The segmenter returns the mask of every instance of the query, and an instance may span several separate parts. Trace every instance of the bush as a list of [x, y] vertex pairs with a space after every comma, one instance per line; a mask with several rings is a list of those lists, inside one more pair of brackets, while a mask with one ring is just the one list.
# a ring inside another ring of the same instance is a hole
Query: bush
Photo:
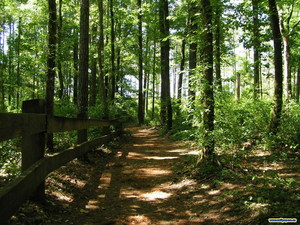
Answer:
[[287, 148], [293, 150], [299, 150], [300, 146], [300, 105], [294, 102], [290, 102], [285, 105], [282, 114], [281, 121], [279, 129], [279, 131], [273, 141], [276, 141], [275, 146], [279, 148]]
[[241, 146], [241, 144], [250, 139], [258, 139], [265, 135], [268, 130], [269, 125], [270, 109], [270, 103], [265, 101], [259, 100], [254, 101], [252, 100], [244, 99], [238, 102], [237, 102], [229, 98], [216, 101], [215, 118], [215, 132], [214, 134], [217, 146]]

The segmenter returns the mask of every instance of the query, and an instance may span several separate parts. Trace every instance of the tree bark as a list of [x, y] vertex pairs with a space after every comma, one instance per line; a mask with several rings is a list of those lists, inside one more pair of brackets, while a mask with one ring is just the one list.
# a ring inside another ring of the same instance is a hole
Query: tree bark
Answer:
[[91, 76], [90, 93], [90, 104], [91, 106], [95, 106], [96, 104], [97, 86], [97, 65], [96, 58], [93, 57], [91, 60]]
[[283, 70], [282, 65], [283, 67], [282, 58], [282, 38], [280, 33], [279, 20], [278, 12], [276, 6], [276, 0], [268, 0], [269, 8], [269, 13], [271, 25], [274, 44], [274, 54], [275, 76], [274, 99], [274, 104], [271, 119], [270, 128], [270, 132], [275, 135], [277, 133], [280, 122], [282, 109], [283, 99], [282, 100], [283, 92]]
[[195, 2], [192, 2], [189, 11], [190, 20], [189, 33], [193, 40], [191, 42], [189, 46], [189, 81], [188, 85], [189, 89], [188, 88], [188, 93], [191, 103], [191, 108], [194, 109], [195, 95], [195, 86], [193, 83], [197, 62], [197, 44], [195, 40], [196, 35], [198, 27], [197, 20], [196, 22], [197, 7]]
[[181, 105], [182, 94], [183, 78], [185, 63], [185, 51], [186, 41], [187, 40], [183, 39], [181, 45], [181, 54], [180, 69], [178, 81], [178, 104]]
[[220, 5], [219, 6], [220, 2], [216, 7], [216, 16], [215, 21], [216, 25], [215, 38], [215, 60], [215, 64], [216, 72], [215, 70], [216, 76], [216, 87], [219, 92], [223, 91], [222, 90], [222, 86], [221, 69], [221, 52], [222, 34], [221, 19], [222, 13], [222, 9]]
[[[46, 92], [46, 110], [47, 114], [51, 116], [53, 115], [54, 103], [54, 90], [55, 76], [56, 72], [55, 70], [56, 62], [55, 64], [56, 52], [56, 43], [57, 45], [56, 33], [57, 29], [56, 28], [56, 21], [57, 17], [56, 12], [56, 1], [54, 0], [48, 0], [49, 13], [48, 34], [48, 46], [47, 67], [47, 71]], [[48, 134], [47, 137], [47, 146], [49, 151], [53, 151], [53, 134]]]
[[238, 72], [236, 72], [236, 100], [238, 101], [240, 100], [241, 90], [241, 74]]
[[254, 56], [254, 79], [253, 94], [253, 98], [256, 99], [258, 98], [259, 94], [259, 88], [260, 84], [259, 80], [260, 74], [260, 42], [259, 38], [260, 34], [259, 29], [259, 19], [258, 15], [259, 15], [258, 11], [258, 7], [259, 1], [257, 0], [252, 0], [253, 16], [253, 34], [254, 40], [253, 39]]
[[296, 97], [295, 95], [296, 99], [296, 102], [299, 103], [300, 88], [300, 64], [298, 64], [297, 72], [297, 76], [296, 91]]
[[204, 148], [200, 157], [199, 161], [206, 159], [211, 162], [215, 161], [214, 147], [215, 143], [213, 135], [214, 127], [214, 104], [213, 81], [213, 44], [212, 21], [212, 11], [211, 4], [210, 0], [201, 0], [203, 23], [205, 29], [203, 32], [203, 40], [205, 44], [202, 48], [203, 48], [203, 60], [205, 69], [204, 70], [204, 74], [202, 82], [204, 87], [203, 94], [203, 103], [204, 109], [203, 116], [204, 138], [204, 142], [203, 144]]
[[154, 41], [153, 54], [153, 71], [152, 88], [152, 114], [151, 116], [152, 120], [154, 119], [155, 103], [155, 94], [156, 90], [155, 92], [156, 82], [156, 41]]
[[104, 17], [103, 0], [98, 0], [99, 20], [99, 36], [98, 56], [99, 72], [100, 76], [99, 77], [100, 95], [100, 99], [103, 106], [103, 119], [108, 119], [109, 117], [108, 105], [107, 96], [107, 91], [105, 83], [104, 63]]
[[63, 59], [62, 54], [62, 28], [63, 30], [62, 23], [63, 25], [62, 16], [62, 0], [59, 0], [59, 11], [58, 28], [58, 57], [57, 64], [59, 83], [60, 87], [58, 92], [58, 96], [61, 100], [63, 98], [64, 86], [63, 76], [62, 71], [62, 63]]
[[142, 15], [141, 0], [137, 0], [137, 6], [139, 11], [138, 16], [138, 60], [139, 86], [138, 105], [138, 121], [140, 125], [144, 124], [144, 105], [143, 86], [143, 46], [142, 41], [143, 43], [142, 34]]
[[161, 110], [160, 114], [161, 118], [161, 123], [164, 127], [166, 124], [166, 129], [169, 130], [172, 128], [172, 108], [171, 101], [170, 92], [169, 57], [170, 46], [169, 35], [169, 26], [170, 28], [168, 17], [169, 13], [168, 4], [168, 0], [160, 0], [159, 15], [160, 28], [161, 38]]
[[112, 102], [115, 98], [116, 79], [115, 70], [115, 25], [114, 10], [114, 6], [113, 1], [115, 0], [109, 0], [110, 6], [111, 27], [111, 59], [110, 57], [111, 63], [111, 74], [110, 81], [111, 79], [110, 86], [111, 84], [110, 91], [110, 98]]
[[74, 36], [73, 53], [73, 61], [74, 75], [73, 92], [73, 103], [77, 105], [78, 95], [78, 73], [79, 71], [78, 66], [79, 62], [78, 55], [78, 34], [76, 28], [74, 31]]
[[[79, 44], [80, 42], [79, 55], [79, 78], [78, 101], [78, 106], [79, 112], [77, 118], [83, 119], [87, 119], [88, 115], [87, 116], [88, 108], [88, 79], [89, 57], [89, 0], [81, 0], [80, 17], [80, 39]], [[81, 143], [87, 140], [87, 129], [83, 130], [78, 130], [78, 143]]]

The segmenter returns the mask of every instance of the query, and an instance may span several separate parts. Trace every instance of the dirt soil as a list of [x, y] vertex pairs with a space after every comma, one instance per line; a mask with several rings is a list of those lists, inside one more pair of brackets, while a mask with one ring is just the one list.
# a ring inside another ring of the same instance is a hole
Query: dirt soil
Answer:
[[[132, 127], [127, 129], [131, 134], [123, 139], [121, 146], [114, 146], [115, 152], [108, 154], [99, 149], [90, 154], [91, 163], [85, 163], [75, 160], [49, 176], [47, 180], [47, 201], [46, 206], [31, 205], [27, 203], [12, 220], [12, 224], [63, 224], [94, 225], [152, 225], [235, 224], [268, 224], [267, 218], [258, 217], [267, 210], [266, 204], [251, 204], [251, 193], [251, 189], [247, 190], [247, 182], [240, 180], [197, 180], [187, 177], [183, 179], [183, 172], [176, 165], [181, 162], [189, 155], [194, 153], [185, 143], [172, 141], [167, 137], [159, 136], [156, 129], [147, 127]], [[245, 204], [245, 200], [249, 200], [249, 205]], [[291, 212], [291, 216], [300, 211]], [[299, 205], [295, 208], [299, 211]], [[31, 218], [27, 217], [30, 212]]]

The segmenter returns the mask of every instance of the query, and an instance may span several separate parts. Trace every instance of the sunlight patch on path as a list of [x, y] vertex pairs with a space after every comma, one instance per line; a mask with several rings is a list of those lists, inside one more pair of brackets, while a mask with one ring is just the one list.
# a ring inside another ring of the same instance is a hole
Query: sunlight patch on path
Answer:
[[142, 195], [142, 199], [143, 198], [146, 200], [150, 201], [154, 201], [160, 199], [167, 199], [173, 195], [171, 194], [166, 192], [158, 191], [153, 191], [155, 192], [150, 192]]

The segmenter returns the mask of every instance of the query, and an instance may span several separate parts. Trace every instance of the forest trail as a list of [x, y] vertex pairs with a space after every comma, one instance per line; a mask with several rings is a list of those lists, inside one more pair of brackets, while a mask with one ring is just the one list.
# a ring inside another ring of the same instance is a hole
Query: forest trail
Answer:
[[[246, 169], [253, 172], [246, 173], [232, 172], [225, 170], [220, 174], [203, 179], [185, 169], [192, 163], [191, 159], [187, 160], [185, 156], [195, 153], [183, 142], [172, 141], [168, 137], [159, 135], [157, 130], [149, 127], [132, 127], [126, 129], [131, 135], [125, 135], [120, 142], [121, 146], [114, 146], [111, 155], [103, 147], [89, 153], [90, 163], [74, 160], [51, 174], [46, 180], [47, 204], [42, 206], [30, 203], [25, 204], [13, 219], [12, 225], [30, 225], [34, 224], [49, 225], [191, 225], [210, 225], [214, 224], [223, 225], [235, 224], [240, 225], [268, 224], [268, 218], [283, 217], [296, 218], [300, 211], [298, 198], [300, 189], [282, 190], [283, 181], [272, 177], [262, 177], [268, 169], [270, 174], [277, 173], [282, 177], [288, 179], [292, 178], [299, 182], [299, 162], [288, 158], [284, 161], [279, 161], [271, 153], [259, 149], [251, 151], [247, 157], [238, 159], [239, 163]], [[267, 208], [272, 205], [261, 203], [274, 201], [283, 208]], [[262, 178], [253, 180], [253, 176]], [[288, 185], [292, 185], [291, 181], [287, 180]], [[275, 186], [280, 184], [279, 189]]]
[[172, 169], [172, 167], [178, 159], [190, 151], [181, 143], [172, 141], [165, 137], [160, 137], [155, 129], [136, 127], [128, 129], [131, 134], [130, 140], [126, 143], [122, 145], [115, 158], [111, 162], [106, 165], [106, 169], [95, 175], [99, 177], [99, 184], [94, 185], [95, 189], [93, 194], [94, 198], [89, 199], [80, 217], [75, 217], [76, 221], [68, 221], [77, 224], [88, 225], [97, 224], [137, 224], [141, 225], [156, 224], [198, 224], [190, 221], [190, 216], [177, 193], [179, 186], [174, 186], [172, 180], [177, 178]]

